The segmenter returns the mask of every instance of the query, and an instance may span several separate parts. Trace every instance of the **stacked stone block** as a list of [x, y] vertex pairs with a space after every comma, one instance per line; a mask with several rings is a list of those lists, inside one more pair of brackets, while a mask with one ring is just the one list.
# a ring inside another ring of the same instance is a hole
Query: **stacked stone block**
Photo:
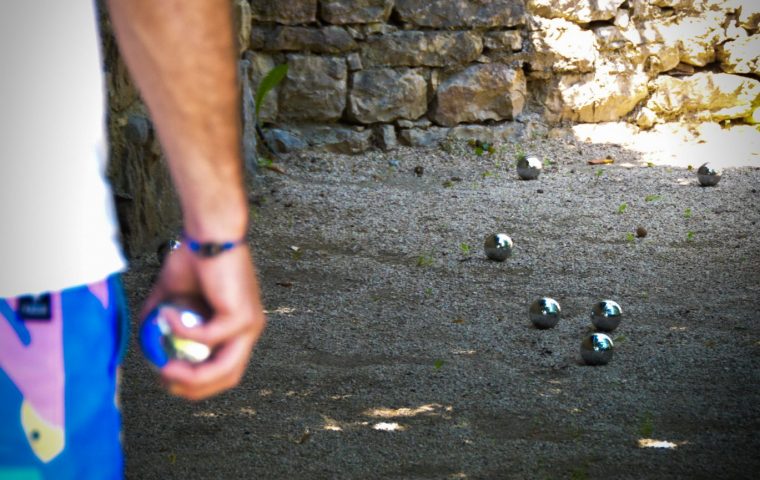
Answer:
[[388, 149], [400, 143], [429, 146], [448, 136], [467, 137], [482, 130], [458, 126], [487, 125], [520, 134], [520, 122], [531, 115], [547, 123], [631, 121], [646, 129], [657, 123], [679, 119], [723, 121], [751, 119], [757, 105], [760, 4], [751, 0], [490, 0], [294, 0], [271, 2], [264, 0], [236, 0], [243, 17], [241, 24], [251, 34], [244, 55], [252, 71], [245, 78], [255, 85], [271, 66], [288, 63], [288, 77], [265, 103], [261, 119], [281, 150], [313, 146], [339, 152], [356, 151], [372, 144]]

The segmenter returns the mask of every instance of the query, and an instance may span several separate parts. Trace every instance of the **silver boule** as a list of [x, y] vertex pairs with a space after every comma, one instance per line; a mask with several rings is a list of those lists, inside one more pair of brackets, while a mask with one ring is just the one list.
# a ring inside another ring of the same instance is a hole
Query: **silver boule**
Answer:
[[521, 157], [517, 162], [517, 172], [519, 177], [523, 180], [533, 180], [537, 179], [542, 170], [543, 166], [542, 162], [536, 156]]
[[489, 259], [497, 261], [503, 261], [511, 256], [514, 245], [512, 239], [507, 235], [502, 233], [498, 233], [487, 236], [484, 243], [484, 247], [486, 255]]
[[604, 333], [592, 333], [585, 338], [581, 344], [581, 355], [585, 364], [590, 365], [605, 365], [610, 362], [613, 356], [613, 351], [614, 347], [612, 339]]
[[531, 305], [529, 311], [529, 317], [533, 325], [539, 329], [548, 329], [554, 327], [559, 321], [561, 309], [559, 303], [553, 299], [547, 297], [543, 297], [534, 301]]
[[594, 305], [591, 314], [591, 323], [599, 330], [607, 332], [613, 331], [620, 323], [622, 316], [622, 310], [619, 304], [611, 300], [603, 300]]
[[698, 168], [697, 173], [699, 183], [703, 186], [713, 186], [717, 185], [720, 180], [722, 176], [722, 172], [720, 169], [713, 167], [710, 163], [706, 163]]

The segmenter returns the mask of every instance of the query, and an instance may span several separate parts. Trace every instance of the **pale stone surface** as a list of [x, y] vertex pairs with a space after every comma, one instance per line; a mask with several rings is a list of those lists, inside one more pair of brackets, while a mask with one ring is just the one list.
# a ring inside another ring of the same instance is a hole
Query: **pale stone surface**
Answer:
[[400, 128], [408, 129], [415, 128], [420, 128], [425, 129], [431, 126], [432, 122], [426, 118], [421, 118], [416, 120], [408, 120], [402, 119], [396, 121], [396, 125]]
[[547, 112], [546, 118], [551, 122], [567, 120], [594, 123], [618, 120], [632, 111], [638, 103], [648, 95], [647, 83], [649, 78], [642, 70], [618, 71], [619, 67], [612, 64], [602, 63], [594, 74], [578, 75], [566, 75], [560, 78], [556, 88], [552, 92], [546, 102]]
[[563, 19], [549, 19], [534, 17], [532, 21], [530, 37], [534, 53], [531, 63], [533, 70], [562, 73], [578, 72], [582, 73], [592, 71], [597, 57], [597, 47], [594, 32], [583, 30], [580, 26]]
[[760, 33], [749, 37], [743, 38], [727, 42], [723, 44], [718, 53], [722, 68], [725, 72], [730, 73], [749, 74], [760, 75]]
[[523, 0], [396, 0], [396, 9], [402, 21], [420, 27], [438, 28], [461, 27], [512, 27], [524, 24], [525, 5]]
[[363, 65], [360, 54], [354, 52], [350, 52], [346, 57], [347, 64], [350, 71], [357, 71], [363, 69]]
[[367, 124], [379, 122], [391, 122], [399, 118], [410, 119], [417, 119], [427, 112], [427, 82], [419, 70], [413, 69], [399, 69], [381, 68], [359, 71], [353, 75], [353, 86], [349, 94], [348, 105], [348, 113], [350, 118], [359, 122]]
[[451, 128], [447, 137], [462, 140], [478, 140], [492, 144], [516, 139], [521, 135], [524, 128], [522, 124], [515, 122], [506, 122], [501, 124], [491, 126], [470, 124], [471, 125], [461, 125]]
[[522, 70], [511, 68], [504, 64], [495, 63], [486, 65], [474, 65], [444, 81], [438, 89], [432, 119], [437, 123], [444, 126], [452, 126], [461, 123], [489, 120], [499, 120], [510, 119], [522, 112], [527, 94], [525, 77]]
[[263, 130], [263, 135], [270, 149], [277, 153], [287, 153], [305, 149], [309, 147], [308, 142], [296, 134], [286, 129], [272, 128]]
[[246, 58], [238, 61], [238, 75], [241, 80], [240, 85], [241, 86], [240, 93], [242, 106], [241, 111], [242, 129], [241, 133], [242, 137], [242, 149], [244, 166], [248, 172], [255, 173], [257, 169], [257, 144], [255, 104], [255, 95], [249, 75], [251, 68], [251, 62]]
[[527, 8], [530, 13], [549, 18], [562, 18], [577, 23], [588, 23], [594, 21], [607, 20], [615, 18], [618, 8], [623, 4], [625, 0], [528, 0], [527, 4]]
[[487, 32], [484, 36], [484, 46], [490, 50], [499, 51], [505, 50], [510, 51], [518, 51], [522, 49], [522, 33], [518, 30], [509, 30], [505, 31]]
[[233, 16], [238, 47], [240, 53], [242, 53], [248, 49], [250, 40], [251, 32], [252, 18], [250, 4], [248, 0], [235, 0], [233, 7]]
[[257, 42], [262, 50], [275, 51], [308, 52], [333, 54], [346, 52], [357, 48], [357, 44], [351, 36], [345, 29], [335, 26], [320, 28], [279, 26], [272, 29], [256, 29], [256, 35], [263, 35], [263, 42]]
[[349, 154], [355, 154], [368, 150], [371, 146], [372, 131], [368, 129], [363, 129], [341, 126], [314, 125], [312, 126], [303, 126], [292, 128], [293, 132], [307, 141], [310, 146], [315, 149], [336, 153]]
[[412, 147], [422, 147], [427, 148], [437, 146], [444, 140], [446, 139], [449, 133], [449, 129], [441, 127], [431, 127], [426, 129], [413, 128], [411, 129], [402, 130], [399, 136], [403, 144]]
[[346, 105], [347, 79], [347, 68], [345, 59], [341, 58], [293, 54], [288, 56], [288, 74], [280, 89], [279, 96], [280, 119], [287, 121], [299, 121], [330, 122], [338, 120], [342, 115]]
[[721, 73], [701, 72], [688, 77], [680, 78], [663, 75], [654, 80], [654, 92], [647, 102], [646, 107], [655, 112], [659, 120], [670, 120], [685, 116], [717, 121], [729, 119], [743, 118], [752, 115], [753, 103], [757, 102], [760, 96], [760, 81], [741, 76]]
[[371, 147], [371, 141], [372, 131], [344, 126], [326, 125], [289, 125], [285, 127], [266, 129], [264, 135], [268, 142], [277, 153], [285, 153], [308, 149], [319, 151], [327, 151], [335, 153], [354, 154], [365, 151]]
[[[243, 81], [250, 84], [251, 90], [254, 96], [261, 81], [267, 73], [276, 66], [274, 59], [268, 54], [257, 52], [246, 52], [244, 57], [246, 62], [244, 70], [241, 72]], [[278, 114], [278, 93], [280, 86], [276, 87], [265, 97], [259, 110], [259, 123], [262, 124], [276, 121]]]
[[377, 145], [382, 151], [389, 151], [398, 148], [398, 140], [394, 126], [389, 124], [375, 126], [374, 132]]
[[387, 21], [390, 16], [394, 2], [393, 0], [322, 0], [320, 3], [320, 17], [326, 22], [334, 25], [370, 23]]
[[295, 25], [316, 22], [317, 4], [317, 0], [294, 0], [282, 1], [260, 0], [250, 0], [252, 18], [257, 21], [274, 22], [286, 25]]
[[402, 31], [390, 35], [370, 37], [362, 48], [362, 54], [365, 65], [370, 66], [422, 66], [441, 67], [467, 64], [477, 59], [483, 48], [483, 43], [480, 36], [471, 32], [438, 32]]
[[643, 64], [652, 77], [675, 68], [680, 64], [680, 51], [677, 45], [667, 45], [663, 43], [653, 43], [643, 46], [641, 49], [629, 56], [629, 60], [634, 64]]

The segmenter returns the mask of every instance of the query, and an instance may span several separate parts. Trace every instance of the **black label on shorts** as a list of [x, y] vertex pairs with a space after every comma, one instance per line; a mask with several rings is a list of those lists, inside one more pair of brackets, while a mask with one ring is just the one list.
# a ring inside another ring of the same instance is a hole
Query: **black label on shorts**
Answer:
[[52, 315], [51, 308], [51, 296], [49, 293], [36, 296], [27, 296], [19, 297], [18, 302], [18, 309], [17, 313], [20, 318], [28, 320], [50, 320]]

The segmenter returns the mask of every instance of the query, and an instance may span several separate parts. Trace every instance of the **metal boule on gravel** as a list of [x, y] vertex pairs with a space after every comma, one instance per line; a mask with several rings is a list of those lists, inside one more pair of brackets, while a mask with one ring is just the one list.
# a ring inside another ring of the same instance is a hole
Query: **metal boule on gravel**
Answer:
[[604, 333], [597, 332], [589, 335], [581, 342], [581, 355], [585, 364], [594, 366], [601, 365], [605, 365], [610, 362], [613, 356], [613, 351], [614, 347], [612, 339]]
[[722, 176], [722, 171], [714, 167], [709, 163], [705, 163], [699, 167], [697, 171], [697, 175], [699, 183], [703, 186], [716, 186], [720, 180]]
[[512, 240], [508, 235], [501, 233], [495, 233], [487, 236], [484, 243], [485, 254], [489, 259], [500, 262], [505, 260], [511, 256], [514, 245]]
[[539, 329], [548, 329], [554, 327], [559, 321], [561, 309], [559, 303], [553, 299], [547, 297], [543, 297], [534, 301], [529, 308], [529, 317], [533, 325]]
[[542, 163], [536, 156], [529, 156], [518, 159], [517, 164], [517, 172], [519, 177], [523, 180], [533, 180], [537, 179], [543, 167]]
[[603, 300], [594, 305], [591, 314], [591, 323], [599, 330], [607, 332], [613, 331], [620, 323], [622, 316], [622, 310], [619, 304], [611, 300]]

